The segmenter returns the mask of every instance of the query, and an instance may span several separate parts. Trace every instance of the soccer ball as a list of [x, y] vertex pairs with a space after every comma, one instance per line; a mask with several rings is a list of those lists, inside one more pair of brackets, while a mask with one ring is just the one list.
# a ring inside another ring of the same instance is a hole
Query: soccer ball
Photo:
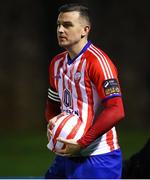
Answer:
[[64, 149], [65, 147], [64, 143], [57, 141], [58, 136], [59, 137], [62, 137], [66, 139], [73, 139], [77, 140], [80, 139], [84, 132], [83, 123], [82, 125], [82, 120], [76, 115], [68, 114], [64, 114], [66, 115], [63, 115], [56, 120], [55, 125], [52, 130], [52, 135], [50, 140], [48, 144], [47, 145], [48, 149], [52, 150], [51, 151], [60, 149]]

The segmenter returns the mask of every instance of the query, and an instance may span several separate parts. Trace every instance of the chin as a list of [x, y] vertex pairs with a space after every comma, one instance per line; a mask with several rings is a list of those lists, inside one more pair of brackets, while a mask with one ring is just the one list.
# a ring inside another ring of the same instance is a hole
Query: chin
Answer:
[[63, 43], [59, 43], [59, 46], [63, 48], [67, 48], [69, 46], [67, 44]]

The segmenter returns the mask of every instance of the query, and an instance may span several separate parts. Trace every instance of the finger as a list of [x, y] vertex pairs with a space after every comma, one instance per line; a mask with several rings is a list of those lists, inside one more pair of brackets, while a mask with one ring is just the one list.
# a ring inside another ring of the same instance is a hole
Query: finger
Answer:
[[49, 128], [47, 131], [47, 135], [50, 136], [52, 136], [52, 132]]
[[65, 156], [66, 156], [68, 157], [73, 155], [69, 154], [63, 154], [55, 152], [56, 155]]
[[65, 144], [70, 144], [69, 140], [62, 137], [58, 137], [57, 140], [57, 141], [61, 142]]
[[50, 129], [52, 129], [53, 128], [51, 124], [49, 122], [47, 125], [47, 130]]
[[66, 139], [62, 137], [58, 137], [57, 140], [58, 141], [67, 145], [67, 144], [70, 145], [77, 145], [77, 142], [72, 140], [73, 139]]
[[48, 127], [56, 125], [55, 124], [56, 119], [57, 121], [57, 116], [53, 117], [53, 118], [49, 120], [48, 125]]
[[64, 149], [60, 149], [59, 151], [59, 149], [54, 151], [55, 153], [56, 154], [66, 156], [71, 156], [71, 154], [66, 151], [68, 150]]
[[53, 121], [49, 121], [48, 126], [47, 124], [47, 128], [51, 129], [52, 128], [56, 125], [55, 124]]
[[52, 135], [52, 131], [48, 129], [47, 132], [48, 142], [50, 140]]
[[47, 126], [47, 131], [48, 129], [52, 130], [54, 128], [55, 124], [53, 122], [49, 122], [49, 124]]

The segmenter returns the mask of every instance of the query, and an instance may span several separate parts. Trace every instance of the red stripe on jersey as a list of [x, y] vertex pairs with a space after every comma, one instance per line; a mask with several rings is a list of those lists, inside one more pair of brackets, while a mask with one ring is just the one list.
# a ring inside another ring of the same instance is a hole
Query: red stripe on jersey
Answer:
[[110, 151], [114, 150], [113, 136], [113, 133], [112, 129], [110, 130], [106, 133], [106, 141], [110, 148]]
[[64, 119], [63, 120], [58, 127], [53, 138], [54, 149], [57, 141], [58, 140], [56, 140], [59, 135], [61, 132], [61, 131], [65, 125], [68, 120], [72, 117], [73, 117], [73, 115], [69, 115]]
[[57, 88], [55, 87], [54, 78], [55, 74], [54, 76], [54, 66], [53, 68], [54, 64], [54, 61], [52, 61], [49, 67], [49, 71], [50, 77], [49, 76], [50, 80], [49, 78], [50, 82], [50, 86], [54, 88], [53, 89]]

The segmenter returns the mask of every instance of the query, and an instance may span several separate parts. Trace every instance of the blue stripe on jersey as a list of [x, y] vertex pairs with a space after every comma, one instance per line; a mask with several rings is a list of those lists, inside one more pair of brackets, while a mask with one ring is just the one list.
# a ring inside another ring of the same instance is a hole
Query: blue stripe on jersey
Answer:
[[116, 97], [122, 97], [122, 95], [120, 94], [113, 94], [109, 96], [108, 96], [101, 100], [103, 101], [101, 101], [102, 103], [108, 100], [109, 99]]
[[69, 65], [75, 61], [75, 59], [76, 59], [83, 53], [84, 53], [91, 44], [91, 41], [88, 41], [87, 43], [80, 52], [77, 56], [72, 59], [71, 59], [68, 54], [68, 63]]

